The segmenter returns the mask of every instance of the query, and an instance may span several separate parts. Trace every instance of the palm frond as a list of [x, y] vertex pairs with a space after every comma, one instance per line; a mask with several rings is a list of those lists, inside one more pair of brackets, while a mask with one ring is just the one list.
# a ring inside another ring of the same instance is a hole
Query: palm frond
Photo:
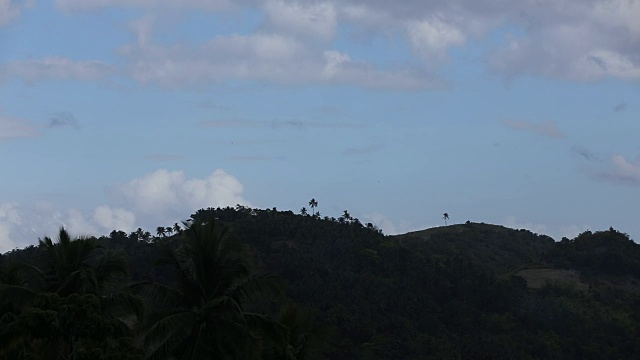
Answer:
[[102, 309], [114, 316], [119, 317], [117, 316], [135, 315], [138, 321], [142, 320], [144, 318], [145, 310], [145, 304], [143, 299], [130, 293], [120, 292], [112, 293], [100, 297]]
[[144, 282], [140, 282], [130, 285], [130, 289], [135, 293], [143, 296], [152, 301], [173, 306], [181, 306], [184, 295], [180, 291], [169, 286], [153, 282], [146, 281]]
[[18, 309], [26, 307], [30, 305], [35, 297], [38, 296], [36, 292], [25, 287], [18, 286], [12, 285], [0, 285], [0, 305], [7, 306]]
[[196, 321], [197, 315], [191, 311], [179, 310], [172, 310], [159, 314], [159, 319], [152, 324], [146, 332], [144, 342], [145, 348], [152, 348], [154, 351], [166, 343], [173, 343], [177, 344], [179, 338], [183, 338], [188, 333], [190, 329]]

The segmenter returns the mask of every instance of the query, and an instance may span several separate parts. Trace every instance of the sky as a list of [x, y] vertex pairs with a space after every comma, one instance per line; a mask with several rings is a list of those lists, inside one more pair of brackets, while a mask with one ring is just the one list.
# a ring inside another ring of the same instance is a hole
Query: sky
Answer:
[[443, 225], [443, 213], [449, 213], [450, 223], [483, 222], [527, 229], [559, 239], [612, 226], [640, 240], [640, 0], [343, 0], [339, 1], [237, 0], [0, 0], [0, 252], [27, 246], [65, 226], [73, 235], [104, 235], [115, 229], [129, 232], [139, 227], [150, 230], [185, 220], [199, 208], [241, 205], [299, 212], [314, 197], [321, 215], [338, 217], [345, 209], [362, 221], [377, 224], [388, 235]]

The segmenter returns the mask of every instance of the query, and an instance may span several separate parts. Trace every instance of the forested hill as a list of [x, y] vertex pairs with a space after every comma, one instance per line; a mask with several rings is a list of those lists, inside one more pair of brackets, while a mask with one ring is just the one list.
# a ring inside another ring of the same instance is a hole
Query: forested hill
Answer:
[[[247, 245], [255, 274], [275, 274], [286, 287], [285, 296], [259, 299], [252, 305], [275, 320], [279, 307], [294, 303], [314, 319], [303, 327], [288, 326], [286, 350], [276, 354], [262, 352], [259, 358], [306, 359], [640, 359], [640, 247], [626, 235], [613, 229], [594, 233], [588, 232], [557, 242], [546, 236], [499, 226], [471, 222], [387, 237], [372, 224], [364, 224], [346, 213], [336, 219], [273, 209], [260, 210], [239, 206], [235, 208], [198, 210], [189, 223], [225, 225], [233, 242]], [[131, 276], [117, 280], [122, 283], [152, 281], [175, 287], [181, 285], [181, 275], [172, 271], [172, 267], [154, 265], [162, 254], [191, 244], [192, 232], [174, 224], [171, 230], [158, 228], [156, 237], [140, 229], [130, 234], [114, 231], [109, 236], [96, 239], [97, 244], [114, 251], [121, 250], [130, 258]], [[29, 262], [42, 267], [47, 261], [41, 245], [1, 256], [2, 267], [13, 261]], [[142, 328], [132, 330], [130, 347], [140, 343], [139, 338], [149, 338]], [[180, 347], [168, 352], [180, 358]], [[148, 347], [138, 351], [141, 357], [150, 352]], [[321, 342], [328, 346], [310, 346]]]

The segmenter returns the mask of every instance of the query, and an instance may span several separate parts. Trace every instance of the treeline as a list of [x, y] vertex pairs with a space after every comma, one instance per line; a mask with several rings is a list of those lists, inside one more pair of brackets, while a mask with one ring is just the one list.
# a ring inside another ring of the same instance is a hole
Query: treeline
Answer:
[[[253, 270], [248, 247], [229, 234], [227, 228], [214, 221], [193, 221], [173, 243], [150, 245], [143, 241], [104, 243], [110, 239], [80, 238], [74, 239], [62, 228], [57, 239], [44, 238], [23, 253], [4, 256], [0, 265], [0, 359], [284, 359], [320, 358], [326, 353], [328, 330], [314, 322], [310, 314], [301, 306], [282, 299], [283, 283], [273, 275], [257, 273]], [[141, 270], [134, 279], [129, 272], [130, 261], [124, 248], [137, 248], [136, 254], [146, 255], [145, 263], [155, 257], [155, 267]], [[146, 280], [144, 274], [152, 274]]]
[[[0, 356], [14, 356], [58, 346], [65, 355], [116, 358], [118, 353], [135, 358], [335, 359], [637, 359], [640, 352], [640, 250], [640, 246], [618, 231], [589, 232], [557, 242], [546, 236], [491, 225], [470, 223], [436, 228], [399, 236], [385, 236], [372, 224], [365, 224], [345, 213], [338, 218], [320, 217], [315, 202], [310, 216], [303, 207], [301, 214], [273, 209], [253, 209], [246, 207], [200, 209], [178, 231], [145, 239], [114, 231], [108, 236], [89, 240], [96, 248], [83, 262], [77, 280], [61, 281], [76, 270], [53, 275], [51, 262], [70, 258], [48, 251], [66, 246], [48, 242], [3, 256], [3, 294], [2, 317], [23, 332], [3, 331]], [[523, 268], [566, 269], [581, 272], [581, 285], [553, 280], [540, 289], [533, 289], [516, 273]], [[79, 327], [103, 332], [99, 337], [76, 331], [65, 316], [80, 307], [95, 319]], [[130, 272], [97, 269], [126, 254], [129, 258]], [[45, 312], [58, 327], [47, 332], [41, 324]], [[7, 266], [9, 260], [23, 265]], [[67, 264], [59, 269], [77, 269]]]

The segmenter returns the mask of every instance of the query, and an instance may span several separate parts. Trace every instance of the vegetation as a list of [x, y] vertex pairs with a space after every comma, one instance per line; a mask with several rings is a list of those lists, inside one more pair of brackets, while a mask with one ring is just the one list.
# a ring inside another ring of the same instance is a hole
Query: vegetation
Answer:
[[0, 256], [0, 358], [7, 359], [401, 359], [635, 359], [640, 351], [640, 246], [619, 231], [586, 232], [573, 239], [559, 241], [527, 231], [470, 222], [388, 237], [372, 224], [363, 224], [346, 210], [339, 218], [321, 217], [312, 198], [310, 216], [305, 207], [299, 212], [253, 209], [242, 206], [199, 210], [185, 223], [155, 229], [156, 237], [140, 228], [129, 234], [117, 230], [105, 237], [72, 239], [63, 228], [55, 241], [45, 238], [36, 245]]

